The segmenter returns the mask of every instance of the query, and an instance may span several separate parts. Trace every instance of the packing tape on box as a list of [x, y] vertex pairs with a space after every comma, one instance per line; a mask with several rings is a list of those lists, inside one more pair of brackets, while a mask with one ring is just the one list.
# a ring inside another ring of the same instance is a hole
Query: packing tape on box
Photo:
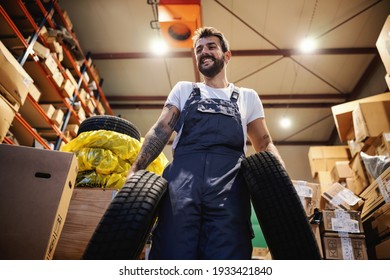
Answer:
[[342, 237], [340, 238], [341, 242], [341, 245], [342, 249], [343, 257], [344, 260], [352, 260], [354, 259], [353, 252], [353, 248], [351, 238], [347, 237]]
[[361, 201], [361, 198], [356, 196], [351, 190], [345, 188], [341, 191], [337, 193], [338, 194], [334, 196], [330, 202], [334, 205], [336, 206], [340, 205], [344, 202], [345, 202], [349, 205], [352, 206], [359, 202], [360, 199]]

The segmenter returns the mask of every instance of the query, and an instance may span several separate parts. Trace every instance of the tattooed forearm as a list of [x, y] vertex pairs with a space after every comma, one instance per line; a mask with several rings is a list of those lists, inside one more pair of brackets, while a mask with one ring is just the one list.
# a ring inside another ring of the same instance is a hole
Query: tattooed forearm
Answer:
[[270, 143], [272, 143], [270, 135], [266, 134], [265, 134], [262, 139], [261, 144], [262, 142], [261, 149], [262, 150], [266, 150], [268, 147]]
[[165, 146], [168, 142], [173, 132], [175, 126], [178, 120], [180, 114], [179, 110], [175, 107], [169, 104], [164, 107], [159, 119], [155, 124], [149, 131], [145, 136], [144, 142], [138, 155], [129, 172], [129, 176], [139, 170], [146, 169], [150, 163], [158, 157], [163, 150]]
[[157, 158], [164, 148], [168, 141], [173, 131], [166, 131], [161, 124], [156, 124], [147, 134], [144, 142], [134, 165], [137, 170], [144, 169], [156, 158]]
[[[178, 120], [179, 115], [174, 112], [173, 112], [172, 116], [168, 123], [169, 127], [173, 130]], [[173, 108], [173, 105], [168, 105], [170, 104], [166, 105], [166, 107], [169, 111], [170, 110]]]

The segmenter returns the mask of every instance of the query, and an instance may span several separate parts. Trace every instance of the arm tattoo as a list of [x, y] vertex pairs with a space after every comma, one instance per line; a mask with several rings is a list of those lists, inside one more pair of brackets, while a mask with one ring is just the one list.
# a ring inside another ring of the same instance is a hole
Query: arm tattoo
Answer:
[[266, 134], [263, 136], [263, 142], [264, 144], [262, 146], [263, 149], [266, 149], [271, 142], [271, 138], [270, 135]]
[[144, 169], [156, 158], [157, 158], [164, 148], [168, 141], [170, 137], [171, 133], [164, 130], [161, 124], [158, 124], [152, 128], [145, 139], [138, 157], [135, 163], [137, 170]]
[[[173, 130], [178, 120], [178, 114], [174, 113], [173, 113], [171, 118], [169, 122], [168, 123], [169, 127]], [[173, 105], [168, 104], [166, 107], [169, 109], [167, 110], [171, 110], [173, 106]]]

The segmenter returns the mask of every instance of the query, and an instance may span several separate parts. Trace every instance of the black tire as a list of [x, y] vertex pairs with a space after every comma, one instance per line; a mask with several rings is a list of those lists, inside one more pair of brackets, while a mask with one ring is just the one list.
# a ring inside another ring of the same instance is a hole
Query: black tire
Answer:
[[321, 259], [320, 251], [302, 204], [291, 180], [286, 170], [272, 153], [268, 152], [260, 152], [244, 159], [242, 163], [242, 171], [249, 189], [253, 206], [263, 234], [273, 259], [282, 260], [304, 260]]
[[131, 260], [138, 259], [146, 242], [148, 236], [157, 218], [157, 210], [160, 201], [167, 188], [167, 181], [161, 177], [149, 171], [141, 170], [133, 175], [116, 195], [110, 204], [97, 227], [89, 242], [83, 255], [83, 259], [92, 260]]
[[125, 119], [116, 116], [108, 115], [99, 115], [95, 116], [92, 116], [88, 118], [81, 122], [77, 135], [83, 132], [98, 130], [107, 130], [125, 134], [131, 137], [140, 141], [141, 137], [140, 133], [137, 127], [129, 121]]

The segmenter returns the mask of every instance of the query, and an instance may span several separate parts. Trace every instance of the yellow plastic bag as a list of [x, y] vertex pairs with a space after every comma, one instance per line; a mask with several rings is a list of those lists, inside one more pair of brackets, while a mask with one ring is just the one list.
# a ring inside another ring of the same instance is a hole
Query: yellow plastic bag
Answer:
[[81, 133], [77, 137], [73, 139], [63, 147], [63, 151], [72, 152], [76, 152], [84, 148], [98, 148], [110, 150], [115, 154], [122, 158], [122, 159], [126, 159], [133, 163], [140, 150], [141, 142], [127, 135], [119, 133], [113, 131], [101, 130], [97, 130], [95, 131], [90, 131]]
[[121, 189], [126, 181], [126, 174], [119, 174], [115, 173], [109, 174], [100, 174], [92, 170], [89, 171], [79, 172], [76, 179], [76, 187], [83, 187], [100, 188]]
[[127, 172], [130, 168], [131, 165], [129, 161], [121, 159], [118, 155], [115, 154], [110, 150], [98, 148], [81, 148], [80, 151], [75, 152], [78, 160], [79, 168], [80, 172], [88, 170], [96, 170], [97, 173], [102, 174], [120, 173]]
[[[142, 142], [124, 134], [118, 133], [113, 131], [101, 130], [97, 130], [82, 133], [62, 147], [62, 151], [71, 152], [75, 153], [77, 157], [79, 165], [79, 175], [76, 181], [76, 185], [95, 187], [99, 186], [103, 188], [121, 188], [125, 182], [127, 174], [131, 166], [134, 162], [141, 148]], [[168, 162], [168, 161], [162, 152], [146, 169], [160, 176]]]

